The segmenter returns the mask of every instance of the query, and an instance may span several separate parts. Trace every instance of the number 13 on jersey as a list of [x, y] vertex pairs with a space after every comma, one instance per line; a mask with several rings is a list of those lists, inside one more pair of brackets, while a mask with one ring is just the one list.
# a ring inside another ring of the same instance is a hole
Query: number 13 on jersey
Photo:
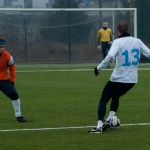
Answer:
[[[137, 65], [139, 64], [140, 56], [140, 54], [139, 49], [132, 49], [131, 52], [127, 50], [126, 50], [122, 52], [122, 56], [123, 56], [125, 61], [124, 62], [122, 65], [122, 66], [126, 66]], [[132, 57], [130, 59], [130, 55], [134, 57]], [[132, 54], [129, 54], [130, 53]]]

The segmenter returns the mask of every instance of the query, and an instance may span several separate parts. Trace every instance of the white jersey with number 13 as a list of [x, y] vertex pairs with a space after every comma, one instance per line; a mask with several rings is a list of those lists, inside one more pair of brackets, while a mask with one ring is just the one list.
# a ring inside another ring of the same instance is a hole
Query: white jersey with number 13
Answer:
[[129, 83], [137, 83], [138, 79], [138, 66], [140, 59], [140, 57], [141, 53], [147, 57], [150, 58], [150, 49], [139, 39], [129, 36], [125, 37], [122, 37], [115, 40], [114, 41], [106, 57], [97, 67], [98, 70], [105, 68], [108, 64], [111, 59], [114, 58], [115, 58], [116, 62], [116, 64], [112, 74], [111, 73], [110, 81], [114, 82]]

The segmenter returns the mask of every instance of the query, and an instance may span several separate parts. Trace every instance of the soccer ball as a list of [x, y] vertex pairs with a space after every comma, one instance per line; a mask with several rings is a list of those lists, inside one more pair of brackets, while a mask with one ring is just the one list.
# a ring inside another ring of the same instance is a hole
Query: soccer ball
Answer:
[[113, 116], [113, 119], [111, 123], [112, 127], [116, 127], [116, 126], [120, 125], [120, 120], [115, 116]]

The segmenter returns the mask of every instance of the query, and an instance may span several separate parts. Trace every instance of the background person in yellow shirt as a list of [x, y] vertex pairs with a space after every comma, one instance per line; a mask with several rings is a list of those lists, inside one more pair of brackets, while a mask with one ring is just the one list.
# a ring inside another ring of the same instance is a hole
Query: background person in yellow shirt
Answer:
[[110, 48], [112, 39], [112, 31], [109, 27], [108, 29], [108, 23], [107, 22], [103, 22], [102, 27], [102, 28], [98, 30], [98, 34], [97, 38], [98, 46], [101, 44], [102, 51], [103, 59], [105, 58]]

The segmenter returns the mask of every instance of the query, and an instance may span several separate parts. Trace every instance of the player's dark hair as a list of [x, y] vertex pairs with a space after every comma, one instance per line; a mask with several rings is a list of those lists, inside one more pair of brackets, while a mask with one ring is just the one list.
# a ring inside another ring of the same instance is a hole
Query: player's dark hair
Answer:
[[0, 46], [5, 46], [6, 44], [6, 40], [2, 38], [0, 38]]
[[117, 27], [117, 28], [120, 34], [121, 33], [127, 33], [128, 31], [129, 25], [128, 27], [128, 22], [125, 20], [121, 20], [123, 21], [120, 21]]

